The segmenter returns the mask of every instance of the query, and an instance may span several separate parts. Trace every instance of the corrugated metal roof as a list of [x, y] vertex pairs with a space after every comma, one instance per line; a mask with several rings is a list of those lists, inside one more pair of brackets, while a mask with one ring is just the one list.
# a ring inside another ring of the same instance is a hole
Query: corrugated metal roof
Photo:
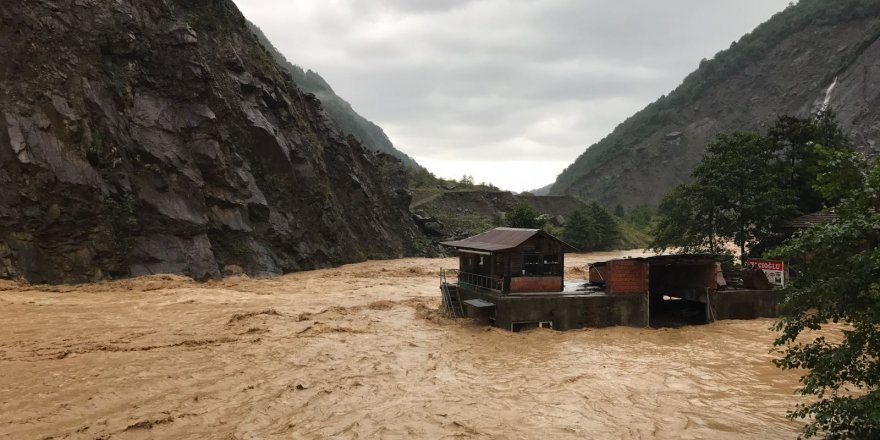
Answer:
[[492, 252], [507, 250], [515, 248], [536, 235], [542, 235], [548, 237], [561, 243], [568, 249], [574, 250], [574, 248], [549, 234], [539, 229], [508, 228], [500, 227], [462, 240], [450, 241], [440, 243], [441, 245], [463, 249], [468, 249]]
[[837, 219], [837, 214], [831, 211], [822, 211], [804, 215], [791, 220], [785, 223], [784, 227], [796, 229], [805, 229], [814, 226], [827, 223], [836, 219]]
[[690, 264], [697, 263], [701, 264], [711, 262], [719, 262], [726, 258], [722, 255], [705, 253], [686, 253], [684, 254], [670, 254], [656, 255], [645, 257], [632, 257], [618, 258], [610, 260], [592, 263], [591, 266], [601, 266], [605, 265], [610, 261], [622, 260], [631, 261], [641, 261], [650, 263], [683, 264]]

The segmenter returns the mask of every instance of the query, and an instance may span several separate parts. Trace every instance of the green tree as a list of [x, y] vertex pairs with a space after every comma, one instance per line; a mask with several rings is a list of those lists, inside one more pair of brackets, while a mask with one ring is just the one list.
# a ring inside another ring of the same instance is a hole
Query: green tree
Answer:
[[659, 211], [660, 218], [652, 247], [659, 250], [677, 248], [687, 251], [706, 250], [715, 254], [721, 249], [724, 241], [731, 241], [737, 244], [743, 262], [748, 254], [747, 250], [773, 234], [772, 226], [793, 214], [791, 191], [777, 184], [777, 176], [774, 164], [776, 157], [773, 144], [765, 137], [757, 133], [745, 132], [735, 132], [730, 134], [720, 134], [709, 145], [702, 162], [692, 174], [692, 183], [680, 187], [668, 194], [661, 203]]
[[766, 135], [777, 157], [774, 163], [779, 185], [792, 191], [797, 209], [800, 214], [818, 212], [827, 201], [816, 188], [816, 178], [820, 171], [823, 154], [816, 146], [821, 145], [825, 150], [846, 152], [851, 151], [850, 143], [839, 126], [833, 111], [827, 109], [819, 112], [812, 117], [800, 118], [789, 116], [780, 116]]
[[718, 207], [721, 192], [720, 188], [708, 187], [697, 182], [678, 186], [665, 196], [658, 208], [658, 223], [652, 232], [653, 238], [651, 247], [656, 250], [661, 251], [674, 248], [686, 252], [700, 252], [719, 253], [723, 247], [723, 240], [719, 236], [719, 219]]
[[[848, 158], [820, 176], [822, 195], [827, 198], [849, 192], [835, 208], [837, 218], [826, 224], [815, 226], [790, 240], [770, 255], [791, 260], [798, 273], [787, 293], [783, 308], [786, 314], [776, 323], [776, 329], [781, 332], [774, 345], [782, 347], [782, 358], [776, 362], [779, 367], [787, 369], [806, 369], [798, 393], [817, 397], [815, 402], [799, 405], [788, 414], [791, 419], [808, 418], [803, 434], [807, 437], [822, 433], [829, 439], [857, 439], [880, 438], [880, 281], [880, 161], [876, 161], [867, 173], [857, 172], [865, 161], [860, 156], [850, 153]], [[852, 185], [854, 175], [861, 176], [861, 185]], [[823, 329], [830, 322], [838, 325]]]
[[774, 147], [763, 135], [747, 132], [720, 135], [707, 147], [707, 154], [694, 173], [695, 179], [707, 186], [722, 190], [717, 194], [718, 224], [719, 235], [734, 242], [739, 249], [742, 262], [747, 258], [747, 250], [773, 235], [772, 226], [794, 215], [791, 190], [776, 184], [777, 175], [772, 165], [777, 156]]
[[585, 207], [581, 206], [569, 215], [562, 236], [567, 243], [582, 251], [587, 251], [593, 246], [593, 239], [598, 233], [594, 223], [589, 215], [586, 211]]
[[863, 170], [865, 166], [866, 160], [863, 156], [852, 151], [832, 148], [828, 148], [822, 145], [815, 145], [814, 149], [818, 159], [818, 168], [820, 172], [814, 177], [813, 186], [822, 196], [826, 205], [833, 206], [838, 204], [863, 187], [865, 182]]
[[508, 226], [518, 228], [540, 229], [544, 224], [538, 218], [539, 214], [535, 210], [529, 203], [524, 200], [519, 200], [514, 206], [511, 211], [507, 212], [505, 216]]
[[582, 251], [610, 250], [619, 243], [621, 234], [619, 226], [613, 216], [594, 201], [589, 204], [582, 205], [571, 214], [567, 220], [563, 233], [564, 240]]
[[653, 213], [647, 205], [642, 204], [634, 208], [625, 216], [625, 220], [632, 225], [642, 230], [646, 230], [651, 226], [653, 219]]
[[591, 202], [587, 207], [587, 211], [590, 215], [595, 223], [598, 235], [595, 241], [595, 248], [589, 250], [609, 250], [614, 248], [620, 241], [620, 230], [616, 220], [611, 214], [596, 202]]

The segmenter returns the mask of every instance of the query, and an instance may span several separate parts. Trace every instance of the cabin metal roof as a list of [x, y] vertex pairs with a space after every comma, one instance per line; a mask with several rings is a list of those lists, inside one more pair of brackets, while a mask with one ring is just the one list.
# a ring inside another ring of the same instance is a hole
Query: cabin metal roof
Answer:
[[620, 258], [592, 263], [589, 265], [599, 267], [604, 266], [611, 261], [637, 261], [646, 262], [650, 264], [681, 265], [704, 264], [711, 262], [721, 262], [725, 257], [719, 254], [701, 253], [685, 253], [683, 254], [670, 254], [656, 255], [644, 257], [630, 257]]
[[540, 229], [532, 229], [500, 227], [460, 240], [441, 242], [440, 245], [462, 249], [478, 250], [482, 251], [493, 252], [503, 251], [513, 249], [519, 246], [531, 238], [538, 236], [543, 236], [559, 242], [568, 250], [576, 250], [576, 249]]
[[804, 215], [791, 220], [783, 224], [783, 227], [794, 229], [806, 229], [810, 227], [827, 223], [837, 219], [837, 214], [832, 211], [821, 211]]

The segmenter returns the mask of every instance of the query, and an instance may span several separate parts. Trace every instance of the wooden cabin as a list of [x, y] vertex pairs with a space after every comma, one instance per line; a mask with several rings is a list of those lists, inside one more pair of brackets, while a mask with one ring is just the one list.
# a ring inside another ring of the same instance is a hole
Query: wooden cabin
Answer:
[[564, 284], [564, 252], [576, 250], [571, 246], [540, 229], [496, 228], [492, 230], [461, 240], [442, 242], [441, 245], [456, 248], [460, 254], [458, 284], [469, 285], [502, 293], [535, 292], [562, 292]]

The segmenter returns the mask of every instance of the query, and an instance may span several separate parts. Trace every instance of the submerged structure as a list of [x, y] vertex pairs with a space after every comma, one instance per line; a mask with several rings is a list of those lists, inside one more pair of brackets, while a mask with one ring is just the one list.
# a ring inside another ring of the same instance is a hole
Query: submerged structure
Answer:
[[561, 292], [564, 287], [563, 279], [564, 253], [575, 249], [540, 229], [497, 228], [463, 240], [443, 242], [442, 245], [456, 248], [459, 252], [459, 282], [463, 284], [483, 288], [503, 294], [540, 291], [549, 292]]
[[771, 290], [745, 290], [728, 286], [716, 256], [703, 254], [673, 255], [618, 259], [590, 264], [586, 280], [565, 280], [564, 253], [575, 249], [544, 231], [536, 229], [497, 228], [466, 239], [440, 243], [459, 250], [459, 270], [441, 270], [441, 291], [446, 309], [452, 315], [480, 319], [495, 326], [515, 331], [531, 328], [547, 327], [561, 330], [619, 325], [639, 327], [706, 323], [722, 319], [748, 319], [777, 316], [782, 292]]

